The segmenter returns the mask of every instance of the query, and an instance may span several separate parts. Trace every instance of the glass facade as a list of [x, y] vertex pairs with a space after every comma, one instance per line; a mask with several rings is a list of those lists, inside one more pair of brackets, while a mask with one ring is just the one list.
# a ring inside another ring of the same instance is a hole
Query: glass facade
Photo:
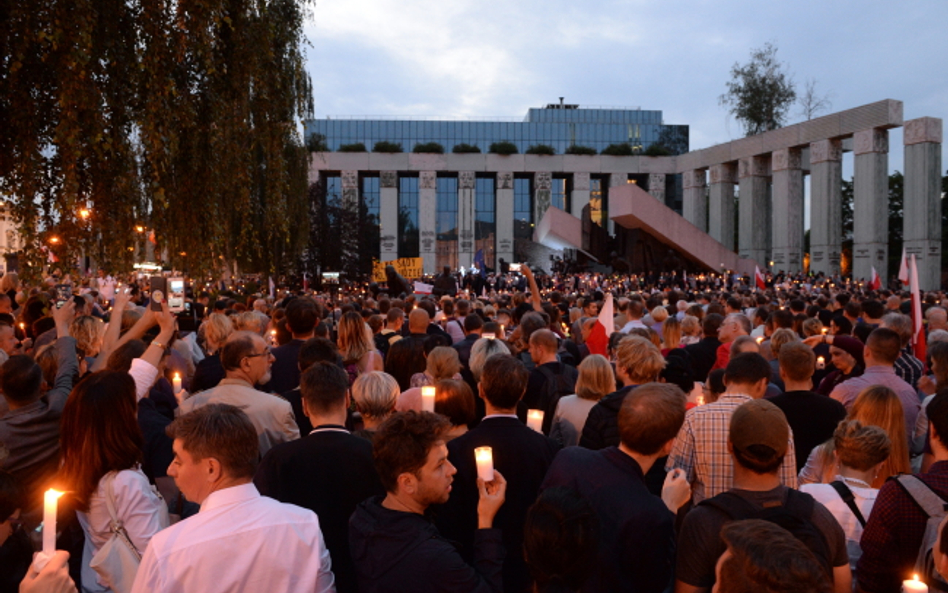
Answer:
[[373, 254], [373, 257], [377, 257], [380, 247], [381, 224], [380, 213], [380, 177], [363, 175], [361, 179], [360, 187], [362, 192], [360, 214], [362, 218], [361, 223], [361, 229], [364, 251]]
[[418, 209], [419, 205], [419, 177], [400, 177], [399, 181], [398, 204], [398, 258], [420, 257], [420, 242]]
[[443, 266], [449, 266], [453, 269], [458, 269], [458, 177], [438, 177], [436, 186], [437, 204], [436, 227], [437, 238], [436, 249], [436, 269], [440, 271]]
[[569, 194], [570, 190], [567, 178], [563, 177], [552, 177], [551, 205], [559, 209], [569, 212], [570, 198]]
[[494, 176], [476, 177], [475, 184], [475, 257], [477, 251], [482, 251], [485, 265], [490, 268], [495, 267], [496, 235], [496, 225], [495, 214], [496, 210], [495, 181]]
[[603, 191], [604, 183], [601, 178], [591, 177], [590, 182], [590, 199], [589, 203], [590, 209], [590, 218], [593, 223], [602, 227], [606, 226], [608, 218], [606, 199], [606, 195]]
[[531, 188], [531, 179], [528, 177], [514, 177], [514, 239], [532, 239], [533, 229], [533, 194]]

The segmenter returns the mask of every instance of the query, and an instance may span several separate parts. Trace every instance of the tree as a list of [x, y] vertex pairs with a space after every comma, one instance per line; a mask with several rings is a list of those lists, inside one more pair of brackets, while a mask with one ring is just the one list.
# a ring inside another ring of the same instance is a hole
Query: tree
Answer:
[[813, 79], [807, 79], [805, 83], [804, 91], [799, 100], [801, 108], [800, 114], [807, 120], [811, 120], [817, 113], [827, 110], [832, 106], [831, 98], [831, 94], [820, 95], [816, 89], [817, 80]]
[[743, 125], [746, 135], [750, 136], [782, 127], [789, 109], [796, 99], [796, 94], [791, 76], [786, 72], [785, 65], [777, 61], [777, 48], [769, 42], [761, 48], [752, 50], [750, 61], [744, 65], [735, 63], [731, 70], [732, 80], [726, 84], [727, 90], [719, 99], [720, 105], [729, 107], [729, 112]]
[[107, 0], [50, 0], [42, 3], [14, 2], [5, 7], [0, 34], [0, 112], [0, 189], [27, 245], [21, 260], [27, 273], [40, 269], [43, 257], [39, 247], [55, 234], [57, 254], [64, 263], [83, 251], [111, 270], [128, 270], [145, 233], [128, 232], [138, 225], [155, 232], [156, 254], [168, 253], [168, 264], [197, 273], [233, 262], [269, 273], [294, 264], [306, 240], [307, 149], [298, 131], [300, 119], [312, 114], [311, 87], [302, 52], [304, 18], [309, 0], [220, 0], [168, 2]]

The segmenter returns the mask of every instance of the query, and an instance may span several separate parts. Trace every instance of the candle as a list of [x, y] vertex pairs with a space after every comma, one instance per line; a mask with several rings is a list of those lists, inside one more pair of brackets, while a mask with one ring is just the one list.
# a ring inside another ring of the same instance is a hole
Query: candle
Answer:
[[821, 330], [823, 335], [826, 335], [828, 331], [828, 328], [824, 327], [823, 326], [822, 330]]
[[181, 391], [182, 385], [180, 374], [176, 372], [173, 377], [172, 381], [173, 389], [173, 393], [177, 394]]
[[434, 386], [425, 386], [421, 388], [422, 392], [422, 411], [429, 412], [435, 412], [435, 404], [436, 390]]
[[903, 593], [928, 593], [929, 589], [927, 585], [919, 580], [918, 574], [914, 574], [912, 580], [904, 580], [902, 588]]
[[486, 339], [492, 340], [496, 338], [496, 335], [493, 333], [484, 333], [482, 337]]
[[703, 395], [698, 395], [697, 398], [697, 405], [700, 406], [704, 405], [705, 402], [704, 397]]
[[58, 498], [64, 493], [51, 489], [45, 492], [44, 497], [44, 508], [42, 538], [43, 542], [42, 553], [48, 556], [52, 556], [55, 552], [56, 548], [56, 529]]
[[756, 341], [758, 345], [762, 344], [764, 337], [762, 336], [758, 336], [756, 339]]
[[270, 331], [269, 341], [271, 345], [275, 343], [276, 341], [277, 331], [278, 330], [274, 329]]
[[825, 369], [825, 357], [821, 356], [817, 358], [816, 369], [821, 370]]
[[542, 425], [544, 417], [544, 411], [535, 409], [530, 409], [527, 413], [527, 426], [538, 432], [542, 432]]
[[492, 447], [479, 447], [475, 449], [475, 458], [478, 477], [486, 482], [490, 482], [494, 480], [493, 470]]

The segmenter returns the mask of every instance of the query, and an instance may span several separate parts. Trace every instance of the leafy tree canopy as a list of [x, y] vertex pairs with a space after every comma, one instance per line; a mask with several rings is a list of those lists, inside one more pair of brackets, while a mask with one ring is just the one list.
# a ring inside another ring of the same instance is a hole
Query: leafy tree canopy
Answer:
[[735, 63], [731, 70], [731, 80], [726, 85], [728, 90], [718, 98], [721, 105], [728, 107], [729, 111], [742, 125], [747, 136], [751, 136], [781, 127], [784, 123], [790, 107], [796, 100], [796, 93], [791, 76], [786, 70], [786, 66], [777, 60], [777, 48], [768, 42], [761, 48], [752, 50], [750, 61], [743, 65]]

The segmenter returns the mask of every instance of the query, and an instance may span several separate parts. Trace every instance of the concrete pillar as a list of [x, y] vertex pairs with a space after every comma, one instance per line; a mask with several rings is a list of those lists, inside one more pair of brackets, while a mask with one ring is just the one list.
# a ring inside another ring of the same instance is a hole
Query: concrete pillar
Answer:
[[342, 206], [348, 209], [357, 211], [359, 203], [358, 171], [341, 171], [342, 199]]
[[496, 225], [497, 257], [495, 265], [499, 270], [499, 261], [502, 257], [506, 263], [514, 262], [514, 181], [512, 172], [498, 172], [496, 179], [496, 212], [495, 221]]
[[546, 211], [551, 205], [552, 172], [536, 172], [534, 178], [534, 224], [538, 226]]
[[874, 267], [885, 285], [888, 278], [887, 261], [888, 227], [888, 131], [880, 129], [870, 129], [854, 133], [854, 175], [853, 278], [869, 281]]
[[697, 169], [699, 170], [685, 171], [683, 175], [683, 217], [703, 231], [707, 232], [708, 224], [708, 203], [706, 179], [706, 169]]
[[756, 156], [739, 159], [739, 214], [738, 251], [741, 257], [754, 260], [763, 268], [768, 264], [771, 238], [769, 231], [771, 223], [771, 210], [768, 198], [767, 158]]
[[905, 157], [903, 238], [907, 256], [914, 254], [917, 262], [919, 284], [922, 290], [936, 290], [940, 287], [941, 241], [941, 146], [944, 122], [939, 118], [926, 117], [904, 122]]
[[772, 168], [773, 202], [772, 215], [778, 219], [772, 225], [772, 252], [773, 270], [778, 271], [796, 272], [803, 269], [804, 211], [804, 189], [800, 149], [781, 149], [772, 153]]
[[436, 221], [437, 217], [436, 172], [432, 171], [420, 171], [419, 176], [419, 210], [418, 214], [420, 246], [419, 253], [423, 260], [423, 274], [436, 274], [436, 244], [437, 232]]
[[835, 274], [839, 272], [842, 227], [841, 180], [841, 158], [842, 152], [840, 140], [829, 139], [815, 142], [810, 144], [811, 181], [810, 270], [815, 273]]
[[737, 166], [733, 163], [723, 163], [725, 164], [712, 165], [710, 169], [710, 182], [708, 220], [708, 233], [716, 240], [730, 250], [735, 251], [734, 236], [734, 188], [737, 178]]
[[398, 258], [398, 202], [397, 171], [380, 171], [380, 261], [390, 261]]
[[[611, 213], [612, 207], [609, 201], [609, 191], [611, 188], [624, 186], [628, 184], [628, 173], [611, 173], [609, 177], [608, 187], [603, 189], [602, 192], [603, 199], [606, 203], [607, 211]], [[607, 229], [610, 236], [615, 236], [615, 223], [610, 216], [608, 219]]]
[[648, 190], [649, 194], [656, 198], [660, 203], [665, 204], [666, 185], [665, 174], [649, 174], [649, 185]]
[[458, 251], [458, 266], [469, 268], [473, 263], [475, 236], [474, 224], [475, 218], [475, 173], [471, 171], [463, 171], [458, 173], [459, 180], [458, 187], [458, 208], [457, 219], [459, 240]]
[[571, 207], [570, 212], [578, 218], [582, 219], [583, 208], [590, 203], [590, 174], [587, 172], [578, 172], [573, 174], [573, 180], [571, 196]]

